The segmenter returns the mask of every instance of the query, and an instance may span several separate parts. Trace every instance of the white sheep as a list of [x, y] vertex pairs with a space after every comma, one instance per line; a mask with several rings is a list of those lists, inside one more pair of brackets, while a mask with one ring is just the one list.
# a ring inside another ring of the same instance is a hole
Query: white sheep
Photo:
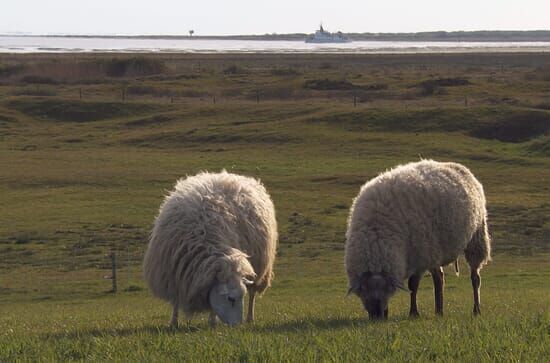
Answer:
[[411, 292], [410, 316], [418, 316], [416, 294], [423, 273], [430, 271], [434, 284], [436, 314], [443, 314], [443, 294], [444, 276], [441, 266], [453, 263], [463, 251], [470, 266], [474, 298], [474, 314], [480, 314], [479, 288], [480, 284], [479, 270], [490, 260], [490, 239], [487, 228], [486, 202], [482, 186], [467, 168], [457, 163], [444, 163], [430, 160], [401, 165], [376, 177], [363, 185], [351, 208], [346, 236], [345, 255], [345, 264], [351, 291], [359, 296], [370, 318], [387, 318], [389, 300], [398, 287], [404, 289], [402, 282], [408, 278], [408, 287]]
[[277, 245], [277, 228], [274, 206], [263, 185], [255, 179], [229, 173], [224, 170], [220, 173], [202, 173], [178, 181], [174, 190], [166, 198], [161, 206], [153, 228], [144, 261], [144, 277], [154, 295], [170, 302], [174, 306], [170, 325], [177, 326], [178, 312], [180, 308], [189, 316], [196, 312], [210, 311], [210, 324], [215, 326], [217, 317], [229, 325], [234, 325], [242, 322], [244, 296], [248, 289], [249, 297], [247, 321], [254, 321], [254, 301], [256, 293], [261, 293], [270, 286], [273, 275], [272, 271]]

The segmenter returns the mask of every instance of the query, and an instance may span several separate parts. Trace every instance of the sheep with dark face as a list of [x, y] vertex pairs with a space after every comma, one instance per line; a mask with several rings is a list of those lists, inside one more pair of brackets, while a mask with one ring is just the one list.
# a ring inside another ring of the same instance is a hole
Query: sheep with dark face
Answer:
[[224, 172], [218, 173], [202, 173], [178, 181], [174, 190], [166, 198], [155, 221], [144, 261], [144, 277], [154, 295], [170, 302], [173, 306], [171, 325], [177, 325], [178, 312], [181, 308], [187, 315], [210, 310], [210, 324], [215, 325], [217, 318], [230, 325], [241, 323], [243, 315], [244, 297], [248, 290], [249, 298], [247, 321], [253, 321], [255, 295], [262, 292], [269, 287], [273, 276], [272, 270], [277, 246], [277, 227], [273, 203], [262, 184], [255, 179]]
[[444, 278], [442, 266], [452, 263], [463, 252], [470, 267], [474, 298], [474, 314], [480, 314], [480, 301], [479, 297], [480, 279], [479, 271], [490, 258], [490, 240], [487, 228], [486, 202], [482, 186], [467, 168], [457, 163], [443, 163], [430, 160], [425, 160], [399, 166], [376, 177], [363, 185], [351, 208], [346, 236], [345, 261], [351, 292], [358, 295], [371, 318], [388, 318], [388, 301], [398, 288], [405, 289], [402, 283], [407, 278], [411, 297], [410, 316], [418, 315], [416, 296], [421, 277], [427, 270], [431, 273], [434, 284], [436, 314], [443, 314], [443, 292]]

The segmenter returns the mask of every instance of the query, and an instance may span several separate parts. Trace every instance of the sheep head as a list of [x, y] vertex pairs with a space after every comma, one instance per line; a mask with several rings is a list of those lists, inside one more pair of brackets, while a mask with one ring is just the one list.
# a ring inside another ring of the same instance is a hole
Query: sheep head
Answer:
[[228, 281], [222, 282], [217, 282], [209, 292], [209, 302], [211, 307], [219, 318], [223, 322], [231, 326], [242, 323], [243, 317], [244, 295], [245, 297], [247, 291], [246, 286], [253, 283], [253, 282], [245, 278], [240, 279], [236, 276]]
[[223, 258], [224, 263], [222, 268], [218, 273], [215, 281], [208, 295], [209, 304], [221, 321], [232, 326], [242, 323], [243, 317], [244, 297], [247, 292], [247, 286], [253, 285], [256, 275], [245, 254], [235, 249], [231, 249], [231, 254]]
[[405, 289], [399, 281], [389, 274], [384, 272], [378, 272], [374, 273], [370, 272], [365, 272], [354, 281], [349, 291], [354, 293], [360, 297], [364, 307], [367, 311], [370, 319], [376, 320], [381, 319], [387, 319], [388, 315], [388, 304], [389, 300], [397, 290], [398, 288]]

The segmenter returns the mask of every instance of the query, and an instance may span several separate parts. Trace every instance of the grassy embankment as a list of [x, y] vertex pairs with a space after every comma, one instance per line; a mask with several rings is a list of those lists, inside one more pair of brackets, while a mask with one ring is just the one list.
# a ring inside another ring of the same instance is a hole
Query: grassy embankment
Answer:
[[[485, 55], [354, 56], [182, 55], [134, 56], [64, 55], [0, 56], [0, 192], [3, 208], [0, 214], [0, 360], [27, 359], [170, 359], [375, 360], [544, 360], [549, 354], [549, 196], [550, 55]], [[471, 290], [468, 276], [447, 277], [446, 317], [434, 318], [430, 278], [421, 283], [421, 319], [406, 318], [408, 296], [402, 292], [391, 302], [389, 323], [369, 323], [356, 298], [345, 298], [346, 284], [342, 263], [345, 223], [350, 202], [363, 182], [395, 164], [421, 158], [459, 161], [470, 167], [486, 187], [494, 245], [494, 260], [482, 273], [482, 318], [471, 319]], [[211, 331], [202, 317], [175, 332], [165, 328], [170, 313], [167, 305], [150, 297], [140, 278], [139, 265], [152, 219], [164, 194], [179, 176], [223, 168], [263, 179], [276, 204], [281, 237], [274, 286], [258, 304], [256, 325]], [[120, 292], [113, 296], [109, 291], [107, 254], [115, 248], [120, 256]]]

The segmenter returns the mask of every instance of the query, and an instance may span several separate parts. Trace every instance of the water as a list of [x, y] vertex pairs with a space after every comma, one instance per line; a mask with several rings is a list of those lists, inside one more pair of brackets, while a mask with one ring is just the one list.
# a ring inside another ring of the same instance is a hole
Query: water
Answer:
[[0, 53], [18, 53], [113, 52], [173, 53], [419, 53], [442, 52], [502, 52], [527, 51], [550, 52], [550, 42], [436, 42], [416, 41], [412, 42], [398, 41], [356, 41], [351, 43], [333, 44], [310, 44], [300, 41], [232, 40], [208, 39], [158, 39], [71, 37], [34, 37], [0, 36]]

